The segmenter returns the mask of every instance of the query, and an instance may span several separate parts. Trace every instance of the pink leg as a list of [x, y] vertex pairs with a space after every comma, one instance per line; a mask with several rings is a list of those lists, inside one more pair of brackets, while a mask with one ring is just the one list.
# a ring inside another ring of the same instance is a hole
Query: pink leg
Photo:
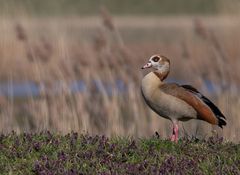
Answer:
[[176, 135], [172, 134], [171, 139], [172, 142], [176, 141], [175, 140], [175, 136]]
[[173, 130], [171, 138], [171, 141], [175, 142], [174, 141], [177, 143], [178, 141], [178, 132], [179, 128], [178, 127], [178, 123], [174, 121], [173, 122]]
[[175, 141], [177, 144], [178, 140], [178, 133], [179, 127], [178, 129], [178, 124], [175, 125], [175, 131], [174, 129], [175, 133]]

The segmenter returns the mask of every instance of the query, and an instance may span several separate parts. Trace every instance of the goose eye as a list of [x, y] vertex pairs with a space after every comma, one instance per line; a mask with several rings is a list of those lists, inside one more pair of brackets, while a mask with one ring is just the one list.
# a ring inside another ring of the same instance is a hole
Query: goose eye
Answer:
[[158, 62], [160, 58], [159, 57], [155, 57], [152, 59], [154, 62]]

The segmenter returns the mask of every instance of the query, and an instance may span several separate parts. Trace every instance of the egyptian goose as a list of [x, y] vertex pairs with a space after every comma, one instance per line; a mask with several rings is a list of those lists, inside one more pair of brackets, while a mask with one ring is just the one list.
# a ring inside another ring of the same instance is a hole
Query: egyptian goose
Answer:
[[177, 142], [178, 140], [178, 121], [187, 121], [191, 119], [196, 119], [203, 120], [211, 124], [216, 125], [222, 128], [226, 123], [225, 117], [219, 109], [208, 99], [197, 90], [193, 87], [189, 85], [179, 85], [175, 83], [166, 83], [162, 81], [168, 76], [170, 69], [170, 61], [167, 57], [158, 55], [152, 55], [149, 60], [148, 63], [143, 66], [142, 69], [151, 68], [151, 67], [155, 69], [155, 71], [149, 73], [142, 79], [141, 90], [144, 99], [148, 106], [154, 111], [161, 116], [172, 121], [173, 126], [173, 130], [171, 140]]

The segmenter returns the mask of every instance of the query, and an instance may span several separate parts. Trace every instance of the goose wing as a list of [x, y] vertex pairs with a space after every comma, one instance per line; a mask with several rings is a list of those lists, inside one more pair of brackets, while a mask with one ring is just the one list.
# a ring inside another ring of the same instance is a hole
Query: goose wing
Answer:
[[203, 95], [195, 88], [189, 85], [182, 85], [182, 86], [175, 83], [167, 83], [169, 84], [164, 84], [159, 87], [161, 91], [162, 91], [167, 94], [170, 95], [174, 96], [182, 100], [191, 106], [195, 109], [198, 115], [198, 119], [206, 121], [212, 124], [216, 124], [222, 128], [223, 125], [226, 125], [225, 117], [217, 107], [208, 99]]

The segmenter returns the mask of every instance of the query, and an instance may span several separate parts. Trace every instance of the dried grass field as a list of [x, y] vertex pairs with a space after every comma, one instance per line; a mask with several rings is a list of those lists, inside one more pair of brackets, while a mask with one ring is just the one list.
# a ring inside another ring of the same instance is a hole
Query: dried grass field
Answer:
[[[152, 136], [156, 130], [164, 139], [169, 136], [171, 128], [168, 121], [159, 117], [147, 108], [141, 96], [140, 89], [141, 78], [147, 73], [139, 69], [153, 53], [160, 53], [170, 58], [172, 67], [170, 75], [167, 81], [174, 81], [184, 84], [190, 84], [194, 86], [216, 103], [223, 112], [227, 118], [227, 125], [223, 130], [213, 127], [207, 123], [191, 121], [182, 124], [181, 129], [182, 136], [190, 136], [207, 137], [215, 131], [227, 140], [234, 141], [240, 141], [240, 101], [239, 97], [240, 77], [240, 38], [239, 33], [240, 23], [238, 18], [225, 17], [112, 17], [103, 9], [102, 16], [96, 17], [37, 18], [24, 17], [14, 18], [1, 17], [0, 24], [0, 80], [11, 88], [13, 83], [30, 81], [41, 87], [39, 96], [32, 96], [25, 98], [16, 98], [12, 96], [0, 95], [0, 128], [2, 133], [6, 133], [12, 130], [18, 132], [33, 132], [48, 130], [55, 132], [66, 133], [73, 131], [82, 133], [141, 137]], [[73, 93], [68, 85], [77, 80], [82, 82], [81, 90]]]

